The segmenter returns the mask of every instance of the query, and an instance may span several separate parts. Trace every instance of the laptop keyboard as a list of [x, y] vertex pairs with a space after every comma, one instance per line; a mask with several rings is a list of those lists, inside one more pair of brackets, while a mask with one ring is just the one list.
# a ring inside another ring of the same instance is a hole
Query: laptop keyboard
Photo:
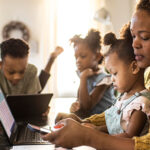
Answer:
[[17, 142], [21, 143], [32, 144], [51, 144], [48, 142], [43, 140], [41, 137], [40, 133], [36, 132], [33, 132], [26, 127], [25, 127], [21, 129], [20, 130], [19, 135], [17, 139]]

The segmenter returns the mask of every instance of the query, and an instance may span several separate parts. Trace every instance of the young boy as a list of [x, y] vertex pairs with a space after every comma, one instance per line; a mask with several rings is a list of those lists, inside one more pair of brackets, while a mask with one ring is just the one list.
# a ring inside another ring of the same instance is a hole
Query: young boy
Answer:
[[37, 93], [41, 90], [41, 86], [39, 80], [39, 79], [37, 76], [37, 69], [34, 65], [28, 64], [29, 47], [27, 43], [20, 39], [15, 39], [11, 38], [13, 39], [9, 39], [1, 43], [1, 57], [2, 61], [0, 73], [0, 86], [2, 89], [5, 95], [20, 94], [30, 94]]
[[2, 89], [5, 95], [20, 94], [30, 94], [39, 93], [44, 87], [49, 77], [48, 75], [46, 79], [45, 80], [44, 75], [47, 74], [47, 76], [55, 59], [63, 50], [61, 47], [56, 47], [55, 51], [52, 53], [50, 58], [46, 67], [40, 75], [38, 78], [37, 73], [37, 68], [33, 65], [28, 63], [29, 47], [27, 43], [20, 39], [16, 39], [12, 38], [5, 41], [1, 43], [1, 55], [2, 63], [1, 61], [0, 80], [0, 86]]

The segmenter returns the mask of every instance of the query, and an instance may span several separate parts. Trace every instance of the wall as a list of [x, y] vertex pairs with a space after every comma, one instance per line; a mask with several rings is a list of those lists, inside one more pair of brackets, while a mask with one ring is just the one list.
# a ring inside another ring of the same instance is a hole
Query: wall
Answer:
[[[31, 37], [30, 38], [29, 45], [30, 43], [31, 50], [29, 62], [31, 62], [40, 68], [44, 67], [42, 66], [43, 62], [44, 62], [41, 53], [43, 52], [41, 52], [44, 48], [43, 44], [42, 46], [42, 41], [44, 41], [48, 34], [47, 30], [45, 30], [46, 18], [46, 12], [45, 5], [46, 0], [0, 0], [0, 33], [2, 33], [2, 30], [4, 26], [5, 25], [11, 21], [20, 21], [27, 25], [28, 29], [29, 27]], [[2, 41], [2, 35], [0, 35], [0, 41]], [[45, 34], [45, 39], [44, 36], [41, 35]], [[20, 35], [21, 37], [21, 32]], [[44, 44], [47, 45], [49, 44]]]
[[108, 11], [109, 11], [111, 17], [112, 25], [113, 23], [113, 28], [115, 32], [116, 33], [118, 34], [120, 29], [125, 23], [129, 22], [132, 14], [133, 9], [133, 5], [135, 1], [136, 0], [104, 0], [105, 2], [105, 6]]

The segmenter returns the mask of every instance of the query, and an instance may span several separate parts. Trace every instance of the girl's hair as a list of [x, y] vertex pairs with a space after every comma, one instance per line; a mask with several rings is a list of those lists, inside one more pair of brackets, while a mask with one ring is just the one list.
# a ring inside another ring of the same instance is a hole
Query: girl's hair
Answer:
[[124, 62], [128, 64], [129, 63], [136, 59], [135, 58], [134, 51], [132, 45], [132, 36], [130, 30], [130, 23], [129, 23], [125, 25], [124, 25], [122, 29], [121, 28], [120, 37], [118, 40], [115, 35], [115, 34], [111, 32], [105, 35], [104, 38], [104, 45], [108, 45], [110, 46], [107, 52], [106, 54], [105, 52], [105, 56], [107, 56], [112, 53], [116, 52], [119, 58], [124, 61]]
[[140, 0], [136, 6], [136, 10], [144, 10], [148, 12], [149, 14], [150, 12], [150, 0]]
[[[73, 47], [75, 47], [79, 44], [86, 44], [93, 53], [97, 53], [98, 51], [100, 54], [101, 46], [101, 39], [100, 32], [94, 29], [93, 29], [89, 30], [89, 31], [86, 37], [85, 38], [81, 38], [81, 35], [76, 35], [71, 38], [70, 41], [71, 45], [73, 42]], [[99, 65], [101, 63], [103, 58], [99, 61]]]
[[10, 39], [9, 39], [5, 41], [4, 41], [0, 44], [1, 52], [1, 56], [2, 60], [4, 59], [6, 55], [13, 56], [11, 57], [18, 58], [23, 58], [28, 55], [29, 51], [29, 47], [27, 43], [24, 41], [20, 39], [16, 39], [12, 38]]

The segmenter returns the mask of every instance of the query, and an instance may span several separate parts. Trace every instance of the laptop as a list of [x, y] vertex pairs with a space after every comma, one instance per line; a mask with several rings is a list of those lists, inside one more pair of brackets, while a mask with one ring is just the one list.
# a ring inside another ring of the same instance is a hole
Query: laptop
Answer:
[[53, 95], [52, 93], [48, 93], [44, 94], [35, 94], [15, 95], [7, 96], [6, 99], [10, 109], [15, 119], [22, 118], [34, 117], [38, 116], [38, 117], [42, 116], [43, 113], [47, 111], [48, 107], [48, 106]]
[[14, 145], [32, 145], [39, 144], [37, 145], [46, 144], [52, 144], [46, 141], [43, 141], [41, 138], [40, 133], [36, 132], [33, 132], [27, 128], [27, 124], [26, 123], [18, 124], [17, 123], [14, 118], [13, 114], [12, 114], [7, 102], [5, 98], [1, 89], [0, 90], [0, 116], [1, 124], [6, 134], [9, 144], [9, 145], [13, 146]]

